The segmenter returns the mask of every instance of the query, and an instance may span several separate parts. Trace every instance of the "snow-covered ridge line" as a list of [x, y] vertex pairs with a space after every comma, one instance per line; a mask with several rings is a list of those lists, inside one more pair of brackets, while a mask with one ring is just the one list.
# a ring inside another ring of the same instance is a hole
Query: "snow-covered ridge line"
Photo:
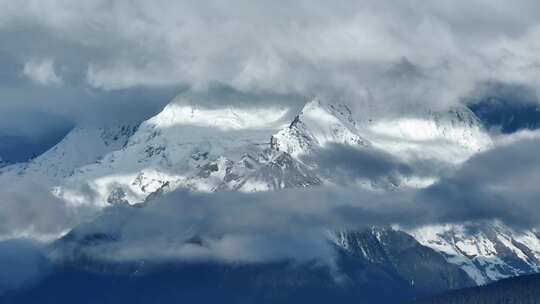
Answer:
[[305, 105], [301, 112], [297, 115], [288, 128], [284, 128], [272, 137], [272, 145], [276, 150], [283, 151], [297, 158], [310, 153], [315, 149], [320, 148], [324, 148], [327, 143], [337, 143], [353, 145], [368, 145], [369, 143], [358, 135], [355, 127], [355, 123], [348, 108], [342, 105], [336, 106], [326, 104], [319, 100], [315, 99]]
[[233, 106], [229, 106], [222, 108], [207, 108], [197, 105], [190, 101], [177, 98], [167, 105], [160, 114], [159, 114], [144, 122], [160, 128], [167, 128], [177, 126], [194, 126], [210, 128], [218, 130], [236, 130], [249, 129], [274, 128], [284, 124], [283, 120], [288, 111], [285, 107], [244, 108]]
[[65, 178], [73, 174], [74, 170], [82, 166], [98, 162], [106, 154], [120, 149], [125, 146], [129, 138], [134, 134], [137, 129], [137, 125], [125, 125], [105, 127], [97, 127], [86, 125], [82, 125], [74, 128], [57, 144], [37, 157], [25, 163], [9, 165], [2, 170], [4, 176], [9, 175], [37, 175], [57, 181]]
[[409, 232], [422, 244], [439, 252], [451, 263], [458, 265], [467, 272], [476, 283], [480, 285], [511, 276], [534, 273], [540, 271], [540, 236], [535, 230], [518, 232], [498, 222], [493, 222], [488, 224], [476, 225], [439, 225], [423, 227]]
[[314, 100], [306, 105], [290, 127], [279, 132], [275, 136], [275, 147], [296, 157], [308, 154], [316, 147], [322, 148], [328, 143], [336, 143], [365, 146], [371, 145], [397, 156], [405, 160], [421, 157], [431, 158], [446, 162], [458, 164], [463, 162], [474, 154], [490, 148], [493, 144], [491, 139], [472, 112], [465, 107], [453, 108], [446, 112], [420, 111], [408, 114], [402, 117], [395, 117], [391, 115], [364, 119], [357, 118], [367, 115], [354, 113], [345, 105], [337, 105], [325, 103], [319, 100]]

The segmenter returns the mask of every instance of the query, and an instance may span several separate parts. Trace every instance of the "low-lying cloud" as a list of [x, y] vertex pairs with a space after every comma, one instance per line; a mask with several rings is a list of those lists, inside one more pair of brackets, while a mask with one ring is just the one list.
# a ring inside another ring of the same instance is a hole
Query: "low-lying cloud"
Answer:
[[[354, 186], [317, 187], [258, 193], [223, 192], [217, 193], [196, 193], [186, 190], [177, 190], [142, 206], [114, 205], [92, 216], [79, 210], [61, 209], [67, 207], [38, 191], [18, 190], [11, 204], [2, 204], [0, 228], [3, 232], [30, 228], [50, 233], [73, 227], [69, 240], [66, 247], [57, 247], [52, 259], [72, 258], [72, 254], [83, 253], [95, 258], [113, 261], [208, 261], [258, 263], [279, 260], [311, 261], [315, 260], [332, 263], [335, 252], [329, 244], [333, 231], [358, 230], [373, 226], [397, 226], [408, 229], [434, 224], [460, 224], [499, 221], [518, 231], [540, 227], [540, 193], [538, 189], [540, 162], [537, 156], [540, 151], [540, 132], [525, 131], [499, 140], [493, 149], [478, 154], [453, 171], [445, 173], [438, 182], [424, 189], [399, 189], [391, 191], [368, 190]], [[30, 246], [28, 260], [24, 254], [13, 264], [11, 252], [20, 250], [19, 243], [0, 243], [0, 247], [7, 246], [0, 258], [0, 262], [14, 265], [23, 264], [16, 269], [3, 268], [20, 276], [20, 280], [11, 281], [0, 278], [0, 289], [13, 288], [39, 276], [43, 251]], [[368, 169], [364, 177], [375, 178], [382, 176], [378, 172], [406, 174], [415, 167], [405, 167], [393, 158], [373, 155], [369, 152], [352, 156], [352, 151], [346, 151], [343, 165], [357, 162], [358, 168], [353, 170], [354, 176], [363, 166]], [[375, 160], [375, 173], [370, 173], [370, 167], [364, 164]], [[89, 236], [97, 236], [92, 243], [78, 242]], [[71, 251], [73, 244], [80, 247], [75, 251]], [[334, 146], [331, 151], [343, 151]]]
[[[228, 192], [212, 194], [195, 193], [184, 190], [177, 190], [143, 207], [116, 206], [106, 210], [96, 221], [76, 229], [75, 234], [81, 236], [98, 233], [110, 234], [116, 241], [89, 248], [91, 253], [106, 259], [139, 259], [143, 258], [259, 262], [277, 259], [331, 259], [332, 253], [327, 243], [329, 232], [340, 230], [356, 230], [374, 226], [398, 226], [409, 229], [434, 224], [455, 224], [500, 221], [516, 230], [537, 228], [540, 223], [540, 192], [537, 187], [538, 179], [540, 142], [537, 138], [519, 139], [511, 144], [502, 144], [491, 150], [479, 154], [468, 161], [459, 169], [442, 177], [438, 182], [424, 189], [411, 189], [388, 191], [373, 191], [351, 186], [337, 187], [319, 187], [260, 193], [246, 193]], [[366, 160], [373, 160], [373, 155], [367, 155]], [[390, 172], [396, 168], [388, 167]]]
[[341, 185], [350, 184], [357, 180], [362, 181], [369, 181], [376, 184], [399, 184], [399, 179], [410, 177], [414, 175], [418, 176], [420, 172], [414, 172], [416, 171], [413, 165], [408, 164], [383, 150], [372, 147], [360, 147], [360, 148], [342, 144], [329, 144], [323, 149], [316, 151], [310, 160], [316, 165], [318, 170], [322, 175], [327, 177]]
[[15, 238], [32, 238], [44, 240], [48, 240], [56, 238], [81, 222], [89, 218], [96, 210], [88, 207], [82, 208], [72, 208], [65, 202], [55, 197], [51, 192], [51, 185], [44, 177], [38, 178], [21, 178], [18, 176], [12, 177], [11, 179], [3, 178], [0, 193], [0, 240]]

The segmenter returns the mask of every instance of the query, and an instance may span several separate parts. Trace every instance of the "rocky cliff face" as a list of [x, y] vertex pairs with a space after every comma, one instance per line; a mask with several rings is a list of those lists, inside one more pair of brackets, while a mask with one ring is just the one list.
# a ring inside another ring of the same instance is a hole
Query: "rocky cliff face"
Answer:
[[411, 288], [425, 293], [438, 292], [450, 289], [463, 288], [463, 286], [474, 286], [474, 282], [464, 271], [455, 265], [448, 262], [436, 251], [419, 243], [410, 235], [404, 232], [388, 228], [374, 228], [362, 231], [350, 232], [339, 232], [335, 234], [334, 243], [349, 255], [360, 258], [368, 263], [375, 265], [394, 273], [408, 282]]

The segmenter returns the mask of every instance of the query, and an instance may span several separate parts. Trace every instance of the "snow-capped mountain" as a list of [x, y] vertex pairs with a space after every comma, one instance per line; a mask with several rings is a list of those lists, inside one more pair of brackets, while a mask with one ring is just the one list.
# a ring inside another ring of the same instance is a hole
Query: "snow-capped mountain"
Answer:
[[373, 146], [407, 160], [414, 158], [434, 159], [454, 164], [462, 162], [475, 153], [485, 150], [492, 145], [491, 139], [483, 130], [482, 126], [472, 112], [465, 107], [453, 108], [446, 112], [437, 112], [426, 110], [413, 111], [399, 116], [384, 116], [378, 115], [372, 116], [361, 113], [353, 113], [346, 105], [325, 103], [319, 100], [315, 100], [308, 103], [291, 124], [289, 128], [283, 129], [274, 136], [276, 149], [289, 153], [294, 157], [308, 154], [316, 147], [323, 147], [328, 143], [337, 143], [353, 145]]
[[357, 123], [353, 118], [351, 112], [347, 106], [343, 105], [336, 106], [332, 105], [328, 105], [316, 99], [306, 104], [302, 110], [294, 119], [288, 127], [281, 130], [271, 137], [271, 142], [273, 149], [285, 152], [293, 157], [297, 159], [302, 156], [310, 154], [316, 149], [322, 148], [329, 143], [339, 143], [343, 144], [367, 146], [371, 143], [358, 135]]
[[[455, 164], [476, 152], [487, 148], [491, 143], [489, 137], [483, 132], [473, 114], [465, 108], [452, 110], [446, 113], [425, 112], [408, 119], [371, 118], [367, 121], [358, 120], [346, 105], [326, 103], [317, 99], [307, 103], [298, 115], [293, 116], [284, 108], [255, 109], [232, 107], [216, 109], [202, 107], [188, 99], [181, 97], [174, 100], [158, 114], [143, 123], [122, 148], [107, 154], [98, 162], [79, 167], [56, 188], [55, 193], [72, 204], [90, 203], [104, 206], [110, 202], [124, 201], [133, 204], [145, 201], [148, 196], [159, 190], [170, 190], [181, 187], [199, 191], [237, 190], [242, 191], [264, 191], [291, 187], [315, 185], [332, 181], [317, 175], [315, 164], [306, 161], [313, 152], [324, 148], [328, 143], [338, 143], [359, 147], [374, 147], [390, 153], [405, 161], [411, 158], [423, 158]], [[403, 179], [403, 185], [411, 183]], [[88, 196], [88, 188], [94, 192]]]
[[458, 286], [471, 286], [475, 283], [465, 272], [454, 264], [447, 262], [445, 258], [429, 247], [419, 243], [410, 235], [402, 231], [389, 228], [382, 228], [374, 227], [363, 231], [349, 232], [336, 232], [331, 238], [332, 242], [348, 254], [366, 261], [371, 264], [378, 265], [396, 272], [414, 288], [426, 290], [445, 290], [459, 288]]
[[454, 225], [434, 226], [425, 227], [409, 232], [422, 244], [432, 248], [441, 253], [449, 262], [459, 266], [468, 273], [471, 278], [479, 285], [507, 277], [540, 272], [540, 234], [534, 231], [516, 231], [499, 223], [494, 222], [489, 224], [458, 226]]
[[[123, 201], [133, 204], [143, 202], [150, 195], [158, 191], [175, 189], [181, 187], [199, 191], [237, 190], [242, 191], [258, 191], [319, 184], [319, 180], [309, 172], [308, 168], [294, 161], [289, 155], [271, 150], [269, 142], [272, 134], [287, 124], [286, 117], [289, 113], [285, 108], [257, 109], [244, 109], [233, 107], [222, 109], [211, 109], [197, 106], [190, 101], [182, 98], [177, 98], [164, 108], [162, 112], [141, 124], [122, 149], [110, 153], [97, 163], [80, 167], [55, 190], [57, 195], [74, 204], [91, 203], [104, 206], [108, 203]], [[85, 196], [89, 187], [94, 192], [92, 197]]]
[[[211, 108], [202, 106], [195, 100], [181, 96], [171, 101], [160, 113], [135, 127], [95, 128], [77, 127], [52, 149], [26, 164], [11, 165], [0, 169], [0, 179], [9, 179], [14, 176], [37, 176], [48, 180], [56, 196], [74, 205], [89, 204], [97, 206], [119, 203], [134, 204], [151, 201], [153, 197], [178, 188], [186, 188], [196, 191], [264, 191], [288, 188], [314, 186], [334, 182], [326, 176], [319, 174], [316, 163], [310, 157], [330, 144], [343, 144], [360, 149], [371, 148], [383, 151], [406, 163], [413, 161], [433, 161], [455, 167], [476, 153], [491, 148], [492, 141], [474, 114], [464, 106], [442, 111], [412, 109], [408, 112], [395, 115], [380, 113], [355, 113], [346, 105], [329, 103], [318, 99], [308, 102], [298, 114], [282, 107], [266, 108], [250, 108], [234, 106]], [[430, 248], [448, 263], [463, 269], [477, 285], [508, 276], [539, 271], [540, 264], [540, 236], [532, 231], [516, 232], [498, 223], [472, 227], [459, 226], [425, 227], [407, 232], [426, 248]], [[334, 243], [343, 250], [358, 253], [366, 250], [366, 235], [356, 232], [342, 232]], [[437, 176], [419, 178], [409, 177], [397, 181], [396, 187], [422, 187], [434, 182]], [[393, 238], [386, 238], [384, 242], [392, 242]]]
[[25, 163], [19, 163], [10, 165], [0, 169], [0, 177], [34, 175], [42, 176], [57, 181], [61, 180], [71, 175], [75, 169], [85, 165], [95, 163], [108, 153], [122, 148], [137, 128], [136, 126], [124, 125], [122, 126], [103, 127], [83, 126], [78, 126], [71, 130], [60, 142], [50, 149], [37, 157]]

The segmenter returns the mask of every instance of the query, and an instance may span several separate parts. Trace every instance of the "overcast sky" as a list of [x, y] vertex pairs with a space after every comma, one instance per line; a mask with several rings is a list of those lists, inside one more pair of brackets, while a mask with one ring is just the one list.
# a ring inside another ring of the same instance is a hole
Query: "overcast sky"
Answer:
[[[535, 102], [539, 85], [540, 7], [537, 1], [474, 1], [448, 0], [424, 2], [415, 0], [393, 1], [234, 1], [112, 1], [0, 0], [0, 157], [19, 160], [50, 146], [75, 124], [88, 123], [100, 124], [142, 120], [156, 112], [172, 97], [183, 90], [206, 91], [224, 87], [242, 94], [293, 96], [303, 98], [281, 98], [280, 103], [300, 103], [315, 95], [344, 99], [353, 104], [368, 102], [391, 108], [412, 104], [419, 105], [446, 106], [486, 92], [477, 87], [488, 82], [532, 88]], [[252, 103], [268, 103], [267, 99], [250, 98]]]
[[[208, 107], [232, 103], [261, 107], [273, 103], [297, 108], [314, 96], [341, 101], [353, 107], [364, 107], [368, 103], [390, 112], [406, 107], [438, 108], [479, 101], [486, 97], [498, 97], [512, 103], [537, 103], [540, 85], [540, 2], [536, 0], [456, 0], [344, 1], [161, 0], [147, 1], [139, 0], [0, 0], [0, 158], [19, 162], [50, 147], [77, 124], [103, 125], [140, 122], [157, 112], [178, 93], [188, 92], [198, 94]], [[311, 258], [329, 253], [321, 232], [327, 229], [353, 229], [363, 225], [396, 224], [408, 227], [422, 224], [501, 220], [516, 229], [538, 227], [540, 216], [539, 202], [540, 138], [539, 132], [523, 132], [500, 138], [495, 147], [468, 160], [463, 167], [447, 172], [437, 183], [425, 189], [380, 194], [351, 187], [336, 187], [253, 194], [229, 193], [213, 195], [175, 191], [149, 207], [116, 212], [116, 207], [107, 209], [95, 223], [78, 229], [109, 229], [122, 231], [122, 245], [99, 253], [118, 257], [133, 258], [173, 254], [186, 258], [198, 257], [255, 261], [286, 257]], [[41, 235], [57, 235], [94, 216], [96, 211], [65, 207], [40, 180], [0, 188], [0, 236], [26, 230]], [[315, 156], [323, 173], [382, 181], [398, 176], [429, 174], [441, 169], [434, 164], [405, 164], [382, 151], [333, 146]], [[0, 293], [4, 284], [18, 284], [18, 273], [22, 279], [40, 272], [34, 243], [12, 241], [0, 242], [0, 265], [11, 265], [12, 274], [0, 276]], [[207, 236], [204, 246], [186, 245], [185, 240], [198, 234]], [[244, 221], [235, 220], [241, 212]], [[25, 259], [21, 265], [11, 262]]]

